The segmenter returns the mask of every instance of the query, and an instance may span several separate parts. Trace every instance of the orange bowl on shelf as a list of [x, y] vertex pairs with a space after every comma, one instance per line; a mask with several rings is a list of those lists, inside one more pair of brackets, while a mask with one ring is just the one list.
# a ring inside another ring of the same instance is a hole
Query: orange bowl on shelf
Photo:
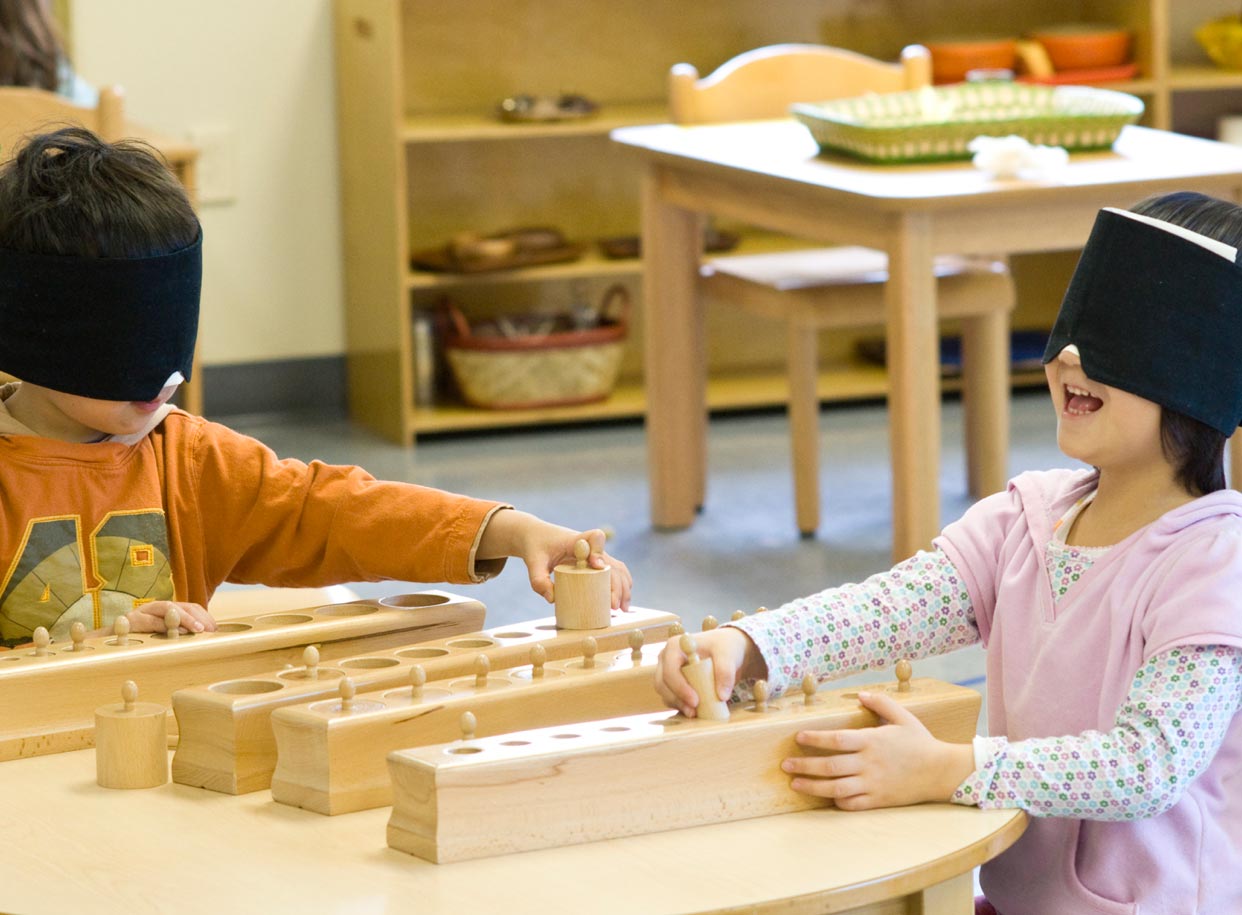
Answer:
[[1043, 46], [1056, 71], [1071, 71], [1101, 69], [1119, 66], [1128, 62], [1130, 55], [1131, 33], [1124, 27], [1078, 23], [1069, 25], [1048, 27], [1032, 32], [1030, 37]]
[[925, 43], [931, 54], [933, 81], [938, 84], [963, 82], [971, 70], [1013, 70], [1016, 62], [1016, 40], [1012, 38], [964, 38], [929, 42]]

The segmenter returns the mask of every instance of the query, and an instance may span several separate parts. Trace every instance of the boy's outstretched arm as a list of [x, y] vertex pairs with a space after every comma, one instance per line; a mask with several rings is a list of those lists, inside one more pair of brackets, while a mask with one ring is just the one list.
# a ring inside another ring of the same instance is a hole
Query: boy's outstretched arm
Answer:
[[580, 532], [544, 521], [531, 514], [512, 509], [502, 509], [494, 512], [486, 523], [479, 541], [476, 556], [477, 560], [502, 559], [510, 556], [519, 558], [526, 564], [532, 589], [551, 603], [553, 599], [552, 570], [559, 564], [575, 562], [573, 547], [577, 540], [586, 539], [592, 549], [588, 561], [592, 568], [611, 567], [611, 602], [614, 609], [629, 609], [632, 577], [625, 564], [604, 552], [605, 533], [599, 529]]

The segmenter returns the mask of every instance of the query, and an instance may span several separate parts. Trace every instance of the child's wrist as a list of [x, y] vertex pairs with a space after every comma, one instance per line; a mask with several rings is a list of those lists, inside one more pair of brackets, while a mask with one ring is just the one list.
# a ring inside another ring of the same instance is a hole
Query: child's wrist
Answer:
[[975, 771], [973, 745], [969, 744], [960, 744], [943, 742], [944, 756], [941, 767], [942, 778], [934, 799], [942, 801], [951, 801], [960, 785]]

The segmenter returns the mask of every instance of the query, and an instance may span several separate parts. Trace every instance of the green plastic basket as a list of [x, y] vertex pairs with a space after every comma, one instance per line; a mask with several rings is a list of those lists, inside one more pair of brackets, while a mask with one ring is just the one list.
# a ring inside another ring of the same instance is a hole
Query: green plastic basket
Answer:
[[891, 93], [876, 93], [819, 103], [800, 103], [791, 107], [792, 114], [808, 128], [822, 150], [840, 152], [872, 162], [903, 163], [970, 158], [969, 144], [976, 136], [1020, 136], [1034, 144], [1060, 146], [1072, 151], [1110, 147], [1124, 126], [1136, 121], [1143, 113], [1144, 101], [1127, 93], [1080, 86], [1049, 86], [1002, 82], [980, 82]]

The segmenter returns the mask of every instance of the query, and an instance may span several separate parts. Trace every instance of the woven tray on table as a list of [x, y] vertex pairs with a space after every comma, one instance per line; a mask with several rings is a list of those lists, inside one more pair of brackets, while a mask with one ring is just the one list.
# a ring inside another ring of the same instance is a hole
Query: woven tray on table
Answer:
[[463, 397], [470, 405], [490, 409], [519, 409], [588, 403], [608, 398], [615, 385], [626, 339], [630, 305], [629, 292], [618, 284], [607, 291], [599, 310], [603, 320], [598, 326], [515, 336], [495, 335], [493, 323], [473, 329], [459, 309], [453, 304], [446, 305], [449, 319], [444, 344], [446, 358]]
[[877, 93], [819, 103], [798, 103], [790, 111], [809, 130], [822, 149], [840, 152], [883, 164], [970, 158], [969, 142], [976, 137], [1018, 135], [1035, 144], [1062, 146], [1071, 151], [1111, 147], [1123, 127], [1137, 120], [1145, 109], [1142, 100], [1130, 94], [1081, 86], [1048, 86], [998, 82], [979, 82], [892, 93]]

